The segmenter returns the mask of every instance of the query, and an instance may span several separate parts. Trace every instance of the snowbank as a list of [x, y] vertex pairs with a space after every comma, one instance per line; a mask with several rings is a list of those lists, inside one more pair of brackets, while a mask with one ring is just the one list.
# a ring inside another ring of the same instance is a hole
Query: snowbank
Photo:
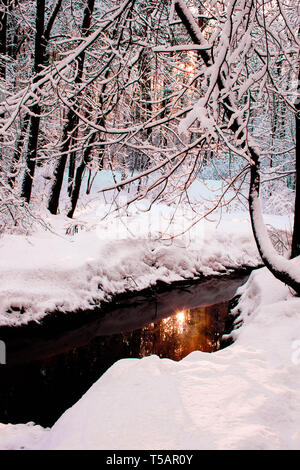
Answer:
[[[212, 354], [196, 351], [179, 362], [152, 356], [142, 359], [128, 359], [119, 361], [107, 371], [73, 407], [66, 411], [53, 427], [47, 430], [32, 424], [0, 425], [0, 449], [296, 449], [300, 447], [300, 299], [292, 297], [291, 292], [263, 268], [252, 274], [245, 286], [240, 289], [241, 298], [235, 312], [241, 311], [237, 323], [243, 321], [243, 326], [234, 332], [235, 343], [227, 348]], [[210, 275], [243, 265], [255, 266], [259, 259], [246, 212], [223, 214], [221, 220], [216, 212], [213, 221], [204, 220], [187, 233], [172, 240], [172, 234], [183, 232], [194, 219], [193, 209], [185, 207], [173, 221], [173, 207], [161, 203], [148, 213], [145, 200], [144, 212], [136, 209], [124, 210], [122, 217], [103, 217], [107, 210], [107, 202], [88, 200], [87, 206], [81, 206], [73, 223], [62, 216], [48, 217], [57, 234], [40, 230], [29, 237], [15, 235], [3, 236], [0, 241], [0, 325], [17, 325], [33, 320], [38, 321], [53, 310], [70, 311], [89, 308], [91, 304], [110, 299], [111, 295], [129, 290], [140, 290], [154, 284], [159, 280], [170, 282], [203, 274]], [[284, 231], [289, 222], [283, 217], [266, 216], [266, 221]], [[158, 239], [161, 234], [167, 235], [165, 241]], [[198, 185], [191, 196], [196, 198]], [[212, 189], [207, 187], [207, 197]]]
[[[157, 222], [168, 223], [168, 212], [172, 213], [170, 208], [160, 205], [153, 214], [138, 211], [127, 214], [122, 218], [111, 217], [100, 222], [97, 214], [102, 211], [102, 206], [95, 205], [93, 218], [88, 212], [88, 225], [83, 211], [72, 227], [75, 232], [73, 236], [66, 235], [66, 219], [60, 217], [54, 218], [58, 235], [40, 230], [29, 237], [18, 235], [3, 236], [0, 240], [0, 325], [17, 325], [26, 323], [31, 320], [38, 321], [48, 313], [55, 310], [72, 312], [78, 309], [88, 309], [95, 303], [110, 299], [111, 295], [130, 290], [137, 291], [155, 284], [159, 280], [169, 283], [176, 280], [192, 278], [201, 274], [210, 275], [222, 272], [230, 268], [238, 268], [243, 265], [253, 266], [258, 264], [259, 259], [247, 216], [242, 213], [234, 219], [224, 218], [220, 224], [204, 221], [196, 226], [187, 234], [173, 240], [160, 241], [156, 235], [159, 228]], [[180, 216], [171, 230], [179, 232], [183, 220]]]
[[[50, 312], [57, 310], [70, 312], [88, 308], [127, 290], [136, 291], [149, 287], [160, 281], [169, 282], [205, 275], [212, 275], [243, 266], [256, 266], [260, 261], [252, 233], [248, 214], [238, 200], [229, 208], [217, 210], [207, 218], [200, 218], [222, 193], [222, 181], [194, 181], [188, 190], [189, 203], [183, 201], [179, 206], [160, 201], [149, 210], [150, 200], [144, 199], [126, 207], [127, 200], [136, 194], [135, 184], [131, 185], [129, 191], [98, 193], [102, 189], [114, 183], [111, 172], [103, 170], [96, 175], [90, 195], [83, 194], [74, 221], [62, 215], [52, 217], [48, 212], [40, 213], [45, 223], [52, 227], [53, 233], [40, 227], [32, 235], [5, 235], [0, 238], [0, 325], [18, 325], [40, 320]], [[267, 215], [265, 222], [280, 230], [287, 230], [291, 227], [289, 217]], [[39, 197], [46, 191], [41, 184], [41, 176], [37, 179], [39, 187], [35, 188], [36, 210], [42, 211]], [[117, 212], [108, 213], [117, 206], [124, 207]], [[230, 200], [233, 196], [229, 191], [226, 197]], [[63, 200], [61, 212], [65, 213]], [[117, 180], [122, 176], [117, 174]]]
[[196, 449], [300, 449], [300, 299], [292, 297], [291, 293], [264, 268], [253, 273], [240, 292], [242, 296], [238, 306], [244, 323], [242, 327], [235, 331], [236, 342], [229, 347], [212, 354], [195, 351], [179, 362], [152, 356], [141, 359], [120, 360], [109, 369], [72, 408], [66, 411], [50, 430], [36, 429], [39, 439], [29, 438], [27, 429], [23, 441], [14, 432], [14, 427], [0, 427], [0, 441], [2, 448], [8, 442], [16, 448], [22, 446], [28, 449]]

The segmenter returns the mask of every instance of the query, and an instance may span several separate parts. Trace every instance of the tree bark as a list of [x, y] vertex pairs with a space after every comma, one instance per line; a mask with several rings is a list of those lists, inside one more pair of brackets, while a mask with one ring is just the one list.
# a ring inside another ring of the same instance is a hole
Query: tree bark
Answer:
[[[41, 106], [37, 103], [31, 107], [31, 114], [29, 122], [29, 132], [27, 148], [25, 157], [26, 167], [23, 179], [21, 196], [24, 197], [26, 202], [30, 202], [32, 187], [35, 171], [39, 134], [41, 115]], [[62, 0], [57, 0], [51, 16], [45, 29], [45, 0], [37, 0], [36, 13], [36, 26], [35, 47], [34, 70], [35, 75], [39, 73], [48, 60], [47, 49], [51, 31], [55, 20], [62, 4]], [[24, 125], [27, 127], [26, 120]]]
[[[89, 138], [80, 163], [76, 170], [75, 179], [74, 183], [72, 183], [72, 187], [70, 187], [70, 168], [69, 171], [69, 189], [71, 189], [71, 206], [66, 216], [72, 219], [74, 214], [77, 204], [79, 197], [84, 171], [92, 159], [91, 154], [92, 149], [92, 145], [96, 140], [98, 133], [94, 131]], [[98, 157], [98, 162], [99, 167], [103, 167], [104, 151], [104, 145], [100, 145], [100, 149]], [[104, 83], [102, 86], [99, 99], [102, 108], [103, 105], [103, 97], [108, 83]], [[96, 121], [97, 126], [105, 127], [105, 117], [101, 114]], [[105, 79], [107, 79], [111, 70], [108, 67], [104, 75]], [[121, 33], [118, 42], [119, 44], [123, 36], [123, 31], [121, 28]], [[131, 19], [131, 8], [127, 14]], [[75, 169], [75, 162], [70, 162], [70, 164], [74, 165], [73, 172]], [[71, 153], [70, 158], [74, 157]], [[111, 60], [113, 56], [112, 54]]]
[[[91, 149], [90, 145], [94, 143], [96, 139], [97, 133], [93, 132], [87, 144], [88, 144], [84, 151], [83, 157], [81, 162], [77, 168], [76, 171], [74, 186], [71, 196], [71, 207], [67, 214], [67, 217], [72, 218], [74, 214], [77, 204], [80, 192], [83, 174], [86, 167], [91, 161]], [[102, 126], [104, 125], [104, 118], [102, 117], [97, 121], [97, 125]], [[100, 150], [100, 159], [103, 160], [104, 146]]]
[[3, 4], [2, 10], [0, 13], [0, 54], [1, 54], [3, 58], [1, 59], [2, 61], [0, 65], [0, 78], [5, 80], [6, 76], [6, 71], [5, 58], [7, 51], [7, 28], [8, 0], [2, 0], [2, 6]]
[[[53, 215], [57, 214], [59, 204], [59, 200], [63, 181], [64, 173], [72, 140], [72, 133], [76, 132], [76, 128], [78, 121], [77, 116], [72, 108], [70, 108], [67, 114], [66, 123], [63, 130], [62, 137], [61, 155], [58, 160], [54, 172], [54, 181], [51, 188], [48, 204], [48, 209]], [[87, 0], [86, 8], [84, 10], [82, 26], [82, 35], [87, 36], [90, 28], [93, 11], [94, 10], [95, 0]], [[81, 83], [83, 73], [85, 57], [85, 52], [82, 52], [77, 59], [78, 67], [77, 74], [75, 80], [75, 84]], [[76, 110], [78, 104], [75, 99], [73, 105]]]
[[[31, 107], [31, 115], [29, 125], [29, 130], [28, 145], [25, 160], [26, 165], [22, 185], [21, 195], [28, 203], [30, 202], [33, 180], [35, 171], [35, 167], [40, 118], [40, 108], [39, 104], [36, 104]], [[45, 5], [45, 0], [37, 0], [36, 5], [36, 23], [35, 44], [34, 65], [33, 70], [35, 75], [39, 72], [43, 63], [44, 52], [45, 48], [44, 37]]]
[[295, 123], [296, 131], [296, 147], [295, 151], [296, 155], [296, 167], [295, 200], [294, 219], [294, 223], [292, 243], [291, 258], [294, 258], [300, 255], [300, 98], [299, 94], [300, 78], [300, 70], [299, 72], [298, 79], [298, 83], [297, 96], [295, 105], [296, 109]]

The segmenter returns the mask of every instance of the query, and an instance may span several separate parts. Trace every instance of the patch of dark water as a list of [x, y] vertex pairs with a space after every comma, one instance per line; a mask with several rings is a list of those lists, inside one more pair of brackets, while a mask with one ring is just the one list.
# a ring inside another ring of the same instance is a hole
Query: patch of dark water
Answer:
[[62, 322], [45, 322], [40, 325], [33, 324], [19, 328], [0, 328], [0, 337], [6, 346], [6, 365], [0, 365], [0, 423], [25, 423], [31, 421], [44, 426], [52, 426], [65, 410], [74, 404], [104, 372], [118, 360], [124, 358], [140, 358], [153, 354], [175, 360], [180, 360], [192, 351], [199, 350], [209, 353], [216, 351], [222, 347], [222, 336], [228, 332], [228, 320], [229, 302], [235, 294], [237, 288], [245, 282], [249, 275], [240, 273], [196, 282], [188, 282], [159, 291], [149, 290], [129, 298], [121, 298], [103, 312], [93, 312], [92, 316], [87, 315], [85, 321], [78, 320], [84, 312], [72, 320], [72, 316]]

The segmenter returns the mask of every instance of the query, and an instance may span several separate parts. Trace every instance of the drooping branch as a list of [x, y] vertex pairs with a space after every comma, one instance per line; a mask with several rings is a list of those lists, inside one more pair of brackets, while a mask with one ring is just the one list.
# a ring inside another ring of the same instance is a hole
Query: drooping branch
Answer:
[[[249, 208], [252, 228], [257, 247], [263, 261], [267, 267], [275, 277], [295, 290], [298, 295], [300, 295], [300, 277], [297, 271], [294, 260], [290, 261], [277, 254], [269, 238], [263, 219], [259, 196], [260, 176], [259, 172], [260, 168], [260, 150], [258, 146], [248, 138], [244, 124], [240, 117], [234, 115], [234, 111], [235, 107], [229, 91], [225, 94], [225, 99], [222, 99], [221, 93], [225, 87], [224, 83], [225, 73], [221, 63], [218, 72], [218, 78], [215, 82], [218, 89], [218, 96], [221, 104], [224, 106], [225, 112], [230, 123], [229, 128], [235, 135], [236, 139], [241, 140], [243, 150], [248, 153], [250, 164]], [[191, 13], [187, 7], [184, 0], [174, 0], [175, 9], [182, 22], [194, 43], [200, 45], [204, 45], [203, 39], [200, 29], [197, 24], [193, 19]], [[209, 66], [211, 59], [207, 50], [199, 50], [199, 54], [202, 58], [206, 66]], [[230, 17], [231, 22], [233, 17]]]

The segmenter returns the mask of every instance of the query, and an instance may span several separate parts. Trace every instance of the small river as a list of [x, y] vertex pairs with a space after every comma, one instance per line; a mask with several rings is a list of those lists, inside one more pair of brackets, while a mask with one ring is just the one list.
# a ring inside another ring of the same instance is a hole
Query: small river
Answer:
[[222, 341], [222, 335], [230, 329], [229, 302], [233, 298], [237, 288], [247, 280], [249, 273], [242, 272], [199, 281], [181, 282], [174, 285], [145, 290], [137, 295], [120, 296], [111, 304], [93, 311], [54, 315], [52, 319], [47, 319], [40, 325], [34, 323], [18, 328], [0, 327], [0, 337], [6, 344], [6, 365], [0, 365], [0, 423], [24, 423], [32, 421], [43, 426], [52, 426], [65, 410], [74, 404], [104, 372], [118, 360], [124, 358], [140, 358], [153, 354], [178, 361], [196, 349], [210, 354], [225, 346]]

